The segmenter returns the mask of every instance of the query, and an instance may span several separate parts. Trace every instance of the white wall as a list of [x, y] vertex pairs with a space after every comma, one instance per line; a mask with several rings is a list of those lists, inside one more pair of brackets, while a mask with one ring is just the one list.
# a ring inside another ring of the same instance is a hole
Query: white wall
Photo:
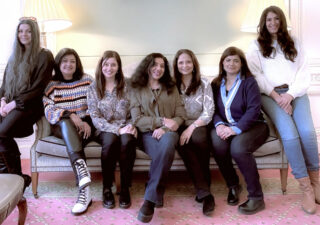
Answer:
[[21, 0], [10, 0], [5, 1], [1, 1], [0, 12], [0, 26], [1, 28], [0, 43], [0, 84], [2, 80], [2, 75], [11, 52], [14, 39], [15, 31], [17, 23], [18, 25], [18, 20], [21, 16]]

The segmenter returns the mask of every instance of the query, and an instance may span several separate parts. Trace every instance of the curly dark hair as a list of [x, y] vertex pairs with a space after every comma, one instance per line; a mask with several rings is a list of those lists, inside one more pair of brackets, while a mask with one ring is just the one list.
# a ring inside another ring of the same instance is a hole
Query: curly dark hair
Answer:
[[168, 93], [172, 92], [175, 85], [175, 83], [172, 78], [170, 74], [169, 64], [167, 58], [163, 55], [160, 53], [151, 53], [144, 58], [138, 66], [132, 76], [130, 80], [131, 86], [134, 88], [140, 88], [144, 87], [148, 85], [149, 76], [149, 72], [151, 68], [155, 65], [155, 60], [156, 58], [160, 58], [164, 60], [165, 68], [163, 76], [159, 79], [160, 84], [162, 84], [162, 86], [166, 87]]
[[267, 58], [271, 57], [271, 55], [274, 51], [274, 47], [272, 47], [272, 38], [266, 27], [266, 19], [269, 12], [273, 12], [274, 13], [279, 17], [280, 23], [279, 29], [277, 35], [277, 40], [280, 46], [282, 51], [284, 52], [285, 58], [293, 62], [297, 55], [298, 54], [296, 48], [295, 48], [293, 39], [290, 36], [287, 29], [287, 24], [285, 16], [283, 12], [279, 7], [275, 6], [271, 6], [267, 8], [262, 12], [262, 13], [258, 27], [258, 36], [257, 40], [259, 44], [262, 51], [262, 55]]
[[123, 97], [124, 83], [124, 77], [122, 69], [122, 64], [121, 59], [118, 53], [114, 51], [109, 50], [104, 52], [98, 63], [95, 74], [96, 86], [96, 90], [99, 98], [102, 99], [105, 93], [105, 88], [106, 80], [103, 74], [102, 69], [102, 65], [105, 59], [114, 58], [117, 62], [118, 66], [118, 70], [115, 76], [117, 94], [117, 98], [119, 99]]
[[242, 50], [233, 46], [228, 48], [222, 53], [219, 64], [219, 72], [218, 77], [215, 78], [212, 82], [213, 85], [217, 87], [219, 87], [221, 84], [223, 78], [227, 79], [226, 78], [226, 71], [224, 70], [223, 63], [226, 57], [231, 56], [238, 55], [241, 61], [241, 66], [240, 73], [241, 71], [241, 76], [246, 78], [249, 77], [253, 76], [249, 69], [246, 59], [246, 58]]
[[201, 84], [201, 80], [200, 69], [199, 63], [195, 55], [191, 50], [187, 49], [180, 49], [176, 54], [173, 61], [173, 69], [174, 75], [176, 82], [177, 87], [179, 91], [180, 94], [181, 92], [182, 74], [179, 72], [178, 67], [178, 60], [180, 55], [182, 54], [186, 54], [190, 56], [193, 64], [192, 78], [191, 83], [187, 90], [186, 91], [186, 95], [190, 95], [191, 93], [195, 93], [197, 89]]
[[58, 53], [55, 58], [55, 63], [54, 68], [55, 74], [52, 79], [52, 80], [59, 81], [63, 81], [64, 79], [60, 69], [60, 67], [63, 57], [67, 55], [74, 55], [76, 60], [76, 69], [73, 75], [73, 79], [76, 80], [80, 80], [82, 77], [84, 73], [82, 64], [79, 56], [75, 50], [70, 48], [62, 48]]

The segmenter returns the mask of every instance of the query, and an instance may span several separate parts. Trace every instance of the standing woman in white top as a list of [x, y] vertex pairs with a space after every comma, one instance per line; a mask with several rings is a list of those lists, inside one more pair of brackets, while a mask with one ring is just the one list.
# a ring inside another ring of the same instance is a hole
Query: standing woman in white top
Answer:
[[307, 90], [310, 85], [310, 75], [307, 70], [307, 64], [305, 55], [298, 41], [292, 38], [287, 31], [287, 24], [284, 14], [281, 9], [275, 6], [270, 6], [264, 10], [261, 16], [259, 25], [258, 38], [250, 45], [247, 57], [248, 63], [252, 73], [255, 75], [262, 94], [262, 108], [267, 113], [274, 123], [280, 135], [286, 155], [292, 169], [293, 174], [299, 183], [303, 193], [302, 208], [305, 212], [312, 214], [316, 212], [316, 207], [315, 203], [320, 204], [319, 165], [319, 161], [316, 135], [312, 119], [309, 100], [307, 94]]

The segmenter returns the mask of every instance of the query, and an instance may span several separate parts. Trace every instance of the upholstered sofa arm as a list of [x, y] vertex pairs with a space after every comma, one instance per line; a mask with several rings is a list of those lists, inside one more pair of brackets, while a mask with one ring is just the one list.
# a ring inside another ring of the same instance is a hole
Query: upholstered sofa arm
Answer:
[[51, 135], [51, 128], [49, 123], [45, 117], [46, 116], [42, 116], [41, 119], [39, 119], [36, 123], [37, 128], [35, 132], [35, 139], [40, 139]]
[[31, 168], [31, 170], [32, 172], [36, 172], [37, 166], [36, 168], [37, 158], [36, 147], [38, 143], [39, 140], [50, 135], [51, 133], [51, 128], [49, 123], [45, 117], [46, 116], [42, 116], [36, 123], [34, 126], [35, 138], [34, 142], [30, 150]]

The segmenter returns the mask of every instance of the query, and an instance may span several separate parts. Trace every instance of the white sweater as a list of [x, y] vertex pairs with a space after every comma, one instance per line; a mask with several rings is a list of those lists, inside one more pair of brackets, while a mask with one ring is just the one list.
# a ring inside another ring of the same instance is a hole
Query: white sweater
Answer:
[[307, 90], [310, 86], [311, 78], [310, 74], [307, 68], [307, 61], [303, 50], [300, 45], [298, 41], [294, 39], [295, 46], [297, 50], [298, 54], [293, 62], [285, 58], [280, 46], [277, 41], [273, 41], [273, 46], [276, 50], [275, 54], [272, 53], [270, 58], [264, 58], [260, 50], [259, 44], [257, 40], [253, 41], [249, 47], [246, 57], [247, 57], [248, 65], [251, 71], [255, 76], [257, 81], [260, 88], [260, 92], [265, 94], [270, 95], [273, 89], [278, 86], [288, 83], [289, 89], [287, 93], [291, 95], [295, 98], [306, 94]]

